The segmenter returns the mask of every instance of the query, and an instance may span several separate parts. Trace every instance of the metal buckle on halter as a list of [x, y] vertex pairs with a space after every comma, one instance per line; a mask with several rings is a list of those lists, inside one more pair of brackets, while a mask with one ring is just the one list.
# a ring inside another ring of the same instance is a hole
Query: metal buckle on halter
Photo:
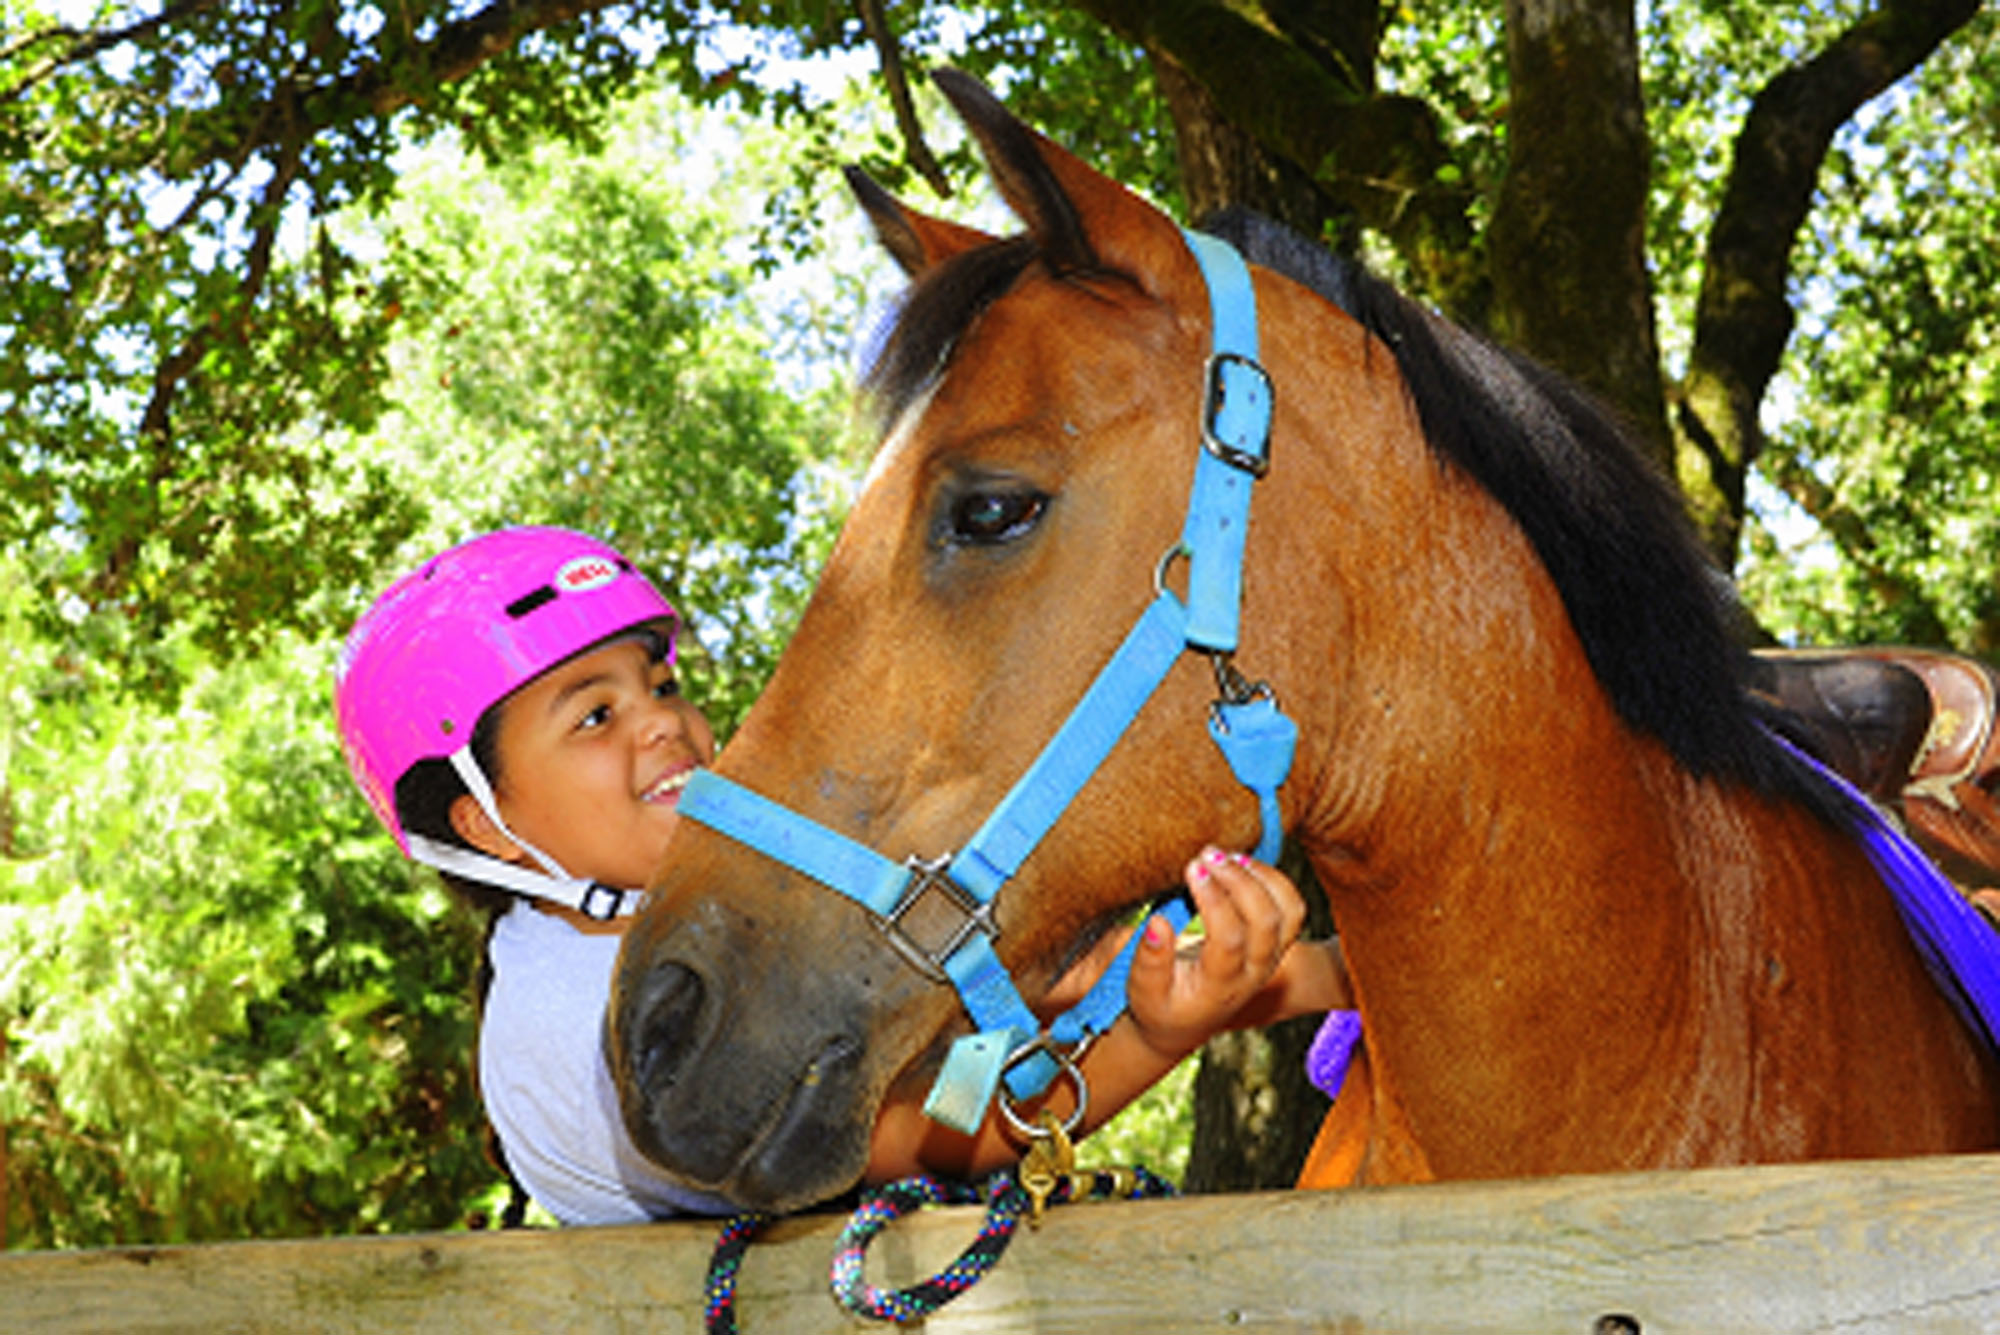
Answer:
[[[991, 939], [999, 935], [990, 904], [977, 898], [948, 876], [953, 855], [947, 854], [931, 860], [912, 855], [905, 862], [912, 876], [895, 906], [877, 922], [892, 946], [920, 972], [937, 982], [950, 983], [943, 964], [978, 930]], [[933, 897], [931, 892], [942, 898], [942, 910], [957, 917], [953, 922], [940, 921], [936, 910], [923, 907]]]
[[[1208, 358], [1201, 434], [1204, 448], [1217, 458], [1261, 480], [1269, 468], [1269, 436], [1273, 395], [1271, 379], [1258, 361], [1235, 353], [1215, 352]], [[1236, 419], [1225, 424], [1225, 413]]]

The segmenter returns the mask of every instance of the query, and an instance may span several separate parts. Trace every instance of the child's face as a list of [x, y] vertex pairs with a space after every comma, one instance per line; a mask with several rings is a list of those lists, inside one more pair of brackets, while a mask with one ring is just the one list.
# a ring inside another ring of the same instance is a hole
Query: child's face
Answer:
[[497, 736], [499, 783], [494, 793], [502, 816], [519, 835], [556, 859], [567, 872], [623, 889], [643, 888], [660, 859], [674, 825], [679, 791], [695, 768], [713, 759], [713, 731], [700, 711], [677, 692], [671, 666], [653, 658], [644, 640], [616, 641], [557, 667], [518, 690], [505, 704]]

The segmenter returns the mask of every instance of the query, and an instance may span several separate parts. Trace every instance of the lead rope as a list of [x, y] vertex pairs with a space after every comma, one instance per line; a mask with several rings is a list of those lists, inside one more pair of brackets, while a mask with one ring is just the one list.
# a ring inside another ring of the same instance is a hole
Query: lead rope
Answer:
[[[977, 1283], [998, 1262], [1023, 1219], [1037, 1213], [1029, 1192], [1011, 1173], [997, 1172], [982, 1185], [921, 1175], [887, 1184], [862, 1199], [838, 1239], [829, 1271], [833, 1300], [847, 1315], [899, 1325], [923, 1320]], [[904, 1289], [881, 1289], [867, 1283], [863, 1273], [867, 1245], [892, 1222], [928, 1204], [974, 1204], [984, 1198], [987, 1208], [981, 1229], [966, 1249], [934, 1276]], [[709, 1335], [738, 1335], [734, 1303], [738, 1271], [749, 1246], [775, 1216], [745, 1212], [727, 1220], [715, 1246], [705, 1286], [705, 1329]], [[1061, 1174], [1047, 1198], [1050, 1203], [1089, 1199], [1167, 1197], [1177, 1193], [1173, 1185], [1142, 1167]]]

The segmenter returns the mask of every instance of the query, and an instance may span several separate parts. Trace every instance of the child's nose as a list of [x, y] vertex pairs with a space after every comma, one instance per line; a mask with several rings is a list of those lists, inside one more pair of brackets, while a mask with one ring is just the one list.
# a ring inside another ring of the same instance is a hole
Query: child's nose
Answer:
[[642, 739], [648, 744], [669, 740], [686, 733], [688, 725], [671, 699], [655, 698], [650, 702], [650, 706], [644, 717], [642, 728]]

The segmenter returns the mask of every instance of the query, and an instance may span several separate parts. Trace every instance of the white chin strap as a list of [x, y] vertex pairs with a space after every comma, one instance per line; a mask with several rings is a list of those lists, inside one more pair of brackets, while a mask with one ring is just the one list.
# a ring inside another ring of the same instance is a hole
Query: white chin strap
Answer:
[[501, 817], [491, 787], [468, 746], [453, 753], [448, 759], [464, 785], [496, 828], [547, 870], [540, 871], [466, 848], [411, 833], [406, 835], [410, 856], [426, 865], [480, 883], [573, 907], [590, 918], [603, 921], [635, 912], [645, 897], [643, 891], [623, 890], [568, 874], [555, 859], [516, 834]]

